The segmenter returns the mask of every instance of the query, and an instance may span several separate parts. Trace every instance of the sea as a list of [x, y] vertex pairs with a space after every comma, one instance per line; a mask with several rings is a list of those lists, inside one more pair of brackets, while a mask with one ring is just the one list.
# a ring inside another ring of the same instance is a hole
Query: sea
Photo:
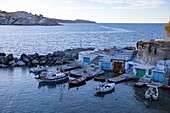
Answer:
[[100, 23], [96, 24], [63, 24], [63, 26], [5, 26], [1, 25], [0, 28], [0, 52], [4, 52], [8, 54], [12, 53], [13, 54], [17, 56], [21, 55], [22, 53], [31, 54], [36, 52], [40, 54], [46, 54], [51, 52], [81, 47], [85, 48], [88, 47], [93, 47], [98, 49], [111, 48], [114, 46], [120, 47], [119, 48], [127, 46], [136, 46], [136, 42], [139, 41], [154, 39], [160, 39], [164, 38], [164, 28], [163, 28], [165, 24], [123, 24], [103, 23]]
[[[144, 98], [145, 91], [147, 90], [147, 87], [138, 88], [134, 86], [135, 81], [129, 81], [117, 84], [116, 83], [115, 89], [111, 92], [104, 94], [96, 94], [95, 90], [94, 88], [102, 84], [106, 84], [107, 82], [103, 83], [92, 80], [87, 81], [85, 85], [77, 87], [69, 88], [68, 85], [68, 81], [57, 83], [40, 83], [35, 79], [35, 75], [29, 72], [30, 67], [11, 67], [9, 68], [0, 68], [0, 113], [170, 113], [170, 91], [168, 90], [159, 89], [159, 97], [158, 101], [151, 101]], [[164, 32], [163, 28], [165, 24], [126, 24], [122, 23], [118, 24], [112, 23], [98, 23], [96, 24], [63, 24], [63, 26], [0, 26], [0, 52], [3, 52], [7, 54], [13, 53], [16, 57], [22, 54], [22, 53], [31, 54], [36, 52], [40, 54], [45, 54], [56, 51], [74, 48], [83, 47], [94, 47], [98, 49], [111, 48], [114, 46], [120, 47], [131, 46], [136, 46], [136, 42], [139, 41], [154, 39], [159, 39], [164, 38]], [[107, 72], [102, 76], [108, 79], [117, 76], [113, 73]], [[57, 67], [53, 66], [49, 69], [54, 71]], [[71, 76], [70, 79], [74, 79]]]

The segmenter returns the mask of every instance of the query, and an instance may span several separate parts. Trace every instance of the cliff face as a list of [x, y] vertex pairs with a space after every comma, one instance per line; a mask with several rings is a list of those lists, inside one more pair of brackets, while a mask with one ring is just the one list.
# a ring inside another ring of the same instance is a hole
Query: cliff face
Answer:
[[169, 23], [167, 23], [164, 27], [165, 32], [166, 34], [166, 38], [165, 39], [169, 41], [170, 41], [170, 20]]
[[94, 23], [96, 22], [85, 20], [74, 20], [76, 21], [68, 20], [55, 19], [44, 17], [42, 16], [44, 15], [36, 15], [36, 14], [34, 15], [30, 13], [23, 11], [14, 12], [10, 12], [0, 11], [0, 25], [60, 25], [57, 23]]
[[48, 18], [42, 16], [44, 15], [34, 15], [30, 13], [22, 11], [14, 12], [11, 13], [3, 11], [0, 11], [0, 24], [3, 25], [59, 25], [57, 21], [54, 19], [52, 19]]
[[170, 59], [170, 41], [158, 40], [153, 40], [149, 41], [143, 41], [137, 42], [138, 54], [137, 61], [141, 63], [147, 63], [153, 65], [155, 65], [156, 64], [158, 60]]

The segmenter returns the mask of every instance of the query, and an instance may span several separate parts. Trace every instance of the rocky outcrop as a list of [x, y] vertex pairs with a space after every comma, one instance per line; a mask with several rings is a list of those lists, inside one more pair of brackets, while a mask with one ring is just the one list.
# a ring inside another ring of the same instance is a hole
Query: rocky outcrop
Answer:
[[167, 23], [164, 27], [164, 31], [165, 29], [166, 36], [165, 40], [166, 40], [170, 41], [170, 20], [169, 23]]
[[82, 20], [78, 20], [80, 19], [76, 20], [72, 21], [73, 20], [66, 20], [56, 19], [44, 17], [44, 16], [40, 14], [41, 15], [36, 15], [36, 14], [34, 15], [30, 13], [24, 11], [10, 12], [0, 11], [0, 25], [51, 25], [49, 26], [54, 25], [60, 25], [57, 23], [95, 23], [94, 21]]
[[59, 25], [57, 21], [57, 20], [45, 17], [42, 16], [44, 15], [34, 15], [30, 13], [23, 11], [14, 12], [10, 12], [0, 11], [0, 25]]
[[58, 23], [95, 23], [97, 22], [87, 20], [83, 20], [79, 19], [75, 20], [68, 20], [56, 19]]
[[160, 60], [170, 59], [170, 41], [160, 40], [151, 40], [149, 41], [143, 41], [137, 42], [138, 54], [137, 61], [141, 63], [147, 63], [153, 65], [155, 65], [159, 59]]
[[0, 68], [10, 67], [21, 66], [28, 66], [32, 67], [30, 66], [43, 65], [59, 65], [67, 63], [67, 62], [76, 60], [78, 57], [78, 53], [82, 51], [93, 50], [95, 49], [93, 48], [78, 48], [76, 49], [68, 49], [64, 51], [56, 51], [52, 53], [48, 53], [47, 55], [39, 55], [38, 53], [32, 54], [27, 55], [23, 53], [19, 58], [14, 58], [12, 54], [10, 54], [6, 56], [6, 54], [4, 53], [0, 53]]

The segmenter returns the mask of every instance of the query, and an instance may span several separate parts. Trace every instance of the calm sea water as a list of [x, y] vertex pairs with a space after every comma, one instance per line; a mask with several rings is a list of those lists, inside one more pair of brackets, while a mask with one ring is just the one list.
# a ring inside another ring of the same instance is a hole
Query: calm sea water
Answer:
[[33, 53], [37, 52], [41, 54], [46, 54], [49, 52], [53, 52], [59, 50], [63, 50], [71, 48], [84, 47], [95, 47], [99, 49], [110, 48], [114, 46], [124, 47], [125, 46], [135, 46], [137, 41], [155, 39], [163, 38], [164, 37], [164, 33], [163, 28], [164, 24], [107, 24], [102, 23], [100, 24], [64, 24], [64, 26], [0, 26], [0, 52], [11, 53], [16, 54], [14, 55], [19, 55], [23, 53]]
[[[22, 68], [17, 68], [0, 69], [0, 113], [170, 113], [170, 91], [164, 90], [159, 89], [160, 95], [158, 101], [153, 101], [145, 100], [144, 95], [147, 88], [136, 88], [133, 86], [134, 82], [127, 82], [116, 84], [115, 90], [112, 93], [96, 95], [94, 89], [97, 86], [102, 83], [92, 80], [88, 81], [85, 85], [68, 89], [68, 83], [56, 84], [49, 84], [45, 83], [40, 85], [35, 79], [33, 74], [29, 72], [29, 68], [24, 67]], [[107, 78], [113, 77], [113, 74], [106, 73], [104, 76]], [[56, 67], [52, 67], [53, 70]]]
[[[149, 101], [144, 99], [144, 94], [147, 88], [136, 88], [133, 86], [134, 82], [127, 82], [121, 83], [116, 85], [115, 91], [105, 94], [96, 95], [94, 89], [97, 86], [102, 83], [91, 80], [84, 85], [80, 87], [68, 88], [68, 83], [56, 84], [39, 84], [35, 79], [33, 74], [29, 72], [30, 68], [24, 67], [17, 67], [13, 68], [0, 68], [0, 113], [81, 113], [149, 113], [170, 113], [170, 91], [160, 89], [160, 95], [158, 101]], [[58, 50], [63, 50], [69, 48], [74, 48], [82, 46], [85, 47], [94, 47], [101, 48], [111, 47], [115, 45], [120, 46], [135, 45], [136, 41], [142, 40], [146, 40], [154, 38], [162, 38], [164, 33], [163, 30], [163, 24], [67, 24], [64, 26], [0, 26], [0, 51], [7, 53], [14, 53], [15, 55], [19, 55], [24, 52], [25, 53], [32, 53], [36, 52], [44, 54]], [[107, 72], [103, 77], [109, 78], [115, 75]], [[55, 66], [50, 69], [55, 70]]]

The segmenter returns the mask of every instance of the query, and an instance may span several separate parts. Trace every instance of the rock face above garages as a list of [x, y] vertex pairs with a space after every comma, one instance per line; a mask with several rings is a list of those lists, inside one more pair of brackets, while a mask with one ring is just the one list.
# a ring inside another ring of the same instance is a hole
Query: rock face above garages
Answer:
[[170, 41], [158, 40], [152, 40], [148, 41], [143, 41], [137, 42], [138, 54], [136, 62], [137, 61], [141, 63], [147, 63], [153, 65], [155, 65], [156, 64], [158, 60], [170, 59]]

